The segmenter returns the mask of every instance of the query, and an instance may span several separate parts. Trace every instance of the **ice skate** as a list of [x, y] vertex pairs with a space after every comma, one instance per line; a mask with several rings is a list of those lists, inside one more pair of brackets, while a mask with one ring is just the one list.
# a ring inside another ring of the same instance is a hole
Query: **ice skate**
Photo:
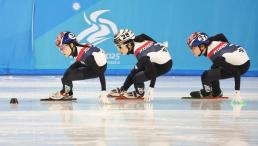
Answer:
[[182, 97], [182, 99], [217, 99], [219, 98], [226, 99], [229, 97], [224, 97], [222, 92], [221, 92], [218, 94], [209, 93], [205, 92], [203, 89], [199, 91], [193, 91], [190, 93], [190, 97]]
[[99, 97], [99, 102], [103, 104], [110, 104], [111, 103], [107, 96], [108, 93], [106, 91], [102, 91], [100, 96]]
[[40, 99], [40, 101], [67, 101], [78, 100], [75, 98], [73, 98], [73, 95], [69, 95], [68, 93], [63, 93], [63, 94], [59, 92], [54, 93], [50, 94], [51, 95], [47, 98]]
[[111, 90], [107, 96], [110, 97], [115, 97], [115, 98], [119, 96], [123, 96], [126, 92], [126, 91], [120, 89], [122, 88], [116, 88], [112, 90]]
[[142, 99], [140, 100], [144, 99], [143, 95], [136, 94], [138, 93], [135, 91], [131, 91], [133, 92], [128, 92], [122, 95], [116, 97], [116, 100], [133, 100], [138, 99], [136, 100], [140, 99]]

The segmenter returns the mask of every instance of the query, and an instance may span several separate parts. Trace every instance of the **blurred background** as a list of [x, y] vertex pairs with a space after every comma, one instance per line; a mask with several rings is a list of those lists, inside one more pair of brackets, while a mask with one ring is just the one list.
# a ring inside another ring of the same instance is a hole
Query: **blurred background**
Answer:
[[108, 57], [108, 66], [107, 75], [122, 75], [127, 74], [137, 61], [133, 56], [123, 56], [118, 53], [113, 43], [113, 36], [120, 28], [128, 28], [134, 31], [135, 35], [144, 33], [150, 36], [158, 42], [168, 41], [174, 64], [172, 70], [166, 75], [200, 75], [202, 71], [210, 67], [211, 61], [204, 57], [196, 58], [192, 55], [186, 43], [186, 39], [192, 32], [199, 31], [206, 32], [210, 37], [219, 33], [224, 33], [230, 42], [243, 46], [247, 51], [251, 60], [251, 67], [249, 71], [245, 76], [258, 76], [258, 16], [258, 0], [219, 0], [212, 1], [202, 0], [108, 0], [22, 0], [0, 0], [0, 75], [43, 75], [62, 74], [67, 67], [74, 61], [73, 58], [65, 58], [55, 46], [55, 37], [62, 31], [71, 31], [78, 35], [77, 39], [83, 43], [90, 42], [105, 50]]

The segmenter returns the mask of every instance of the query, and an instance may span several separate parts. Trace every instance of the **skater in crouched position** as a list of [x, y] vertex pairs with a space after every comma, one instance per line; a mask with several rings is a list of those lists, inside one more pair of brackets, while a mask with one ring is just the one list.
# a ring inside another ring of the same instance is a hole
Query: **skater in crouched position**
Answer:
[[[122, 95], [127, 98], [131, 99], [138, 98], [144, 98], [145, 101], [151, 101], [153, 97], [156, 78], [166, 73], [171, 69], [172, 65], [172, 60], [169, 52], [167, 49], [167, 44], [162, 44], [157, 42], [148, 36], [143, 34], [136, 36], [134, 34], [131, 30], [127, 29], [121, 29], [114, 37], [114, 42], [120, 53], [124, 55], [128, 55], [132, 54], [136, 57], [138, 61], [127, 77], [122, 87], [111, 90], [109, 95], [114, 96], [118, 96]], [[147, 92], [145, 92], [144, 87], [144, 81], [151, 81]], [[135, 91], [127, 92], [127, 91], [132, 84], [134, 84]]]
[[198, 57], [202, 55], [206, 56], [211, 60], [213, 64], [212, 63], [211, 69], [204, 71], [201, 77], [202, 84], [203, 88], [199, 91], [194, 91], [190, 93], [191, 97], [203, 98], [208, 96], [217, 97], [221, 97], [223, 96], [219, 81], [221, 79], [234, 78], [235, 84], [235, 100], [241, 100], [240, 93], [240, 81], [241, 75], [248, 71], [250, 65], [250, 61], [248, 56], [244, 48], [238, 45], [233, 44], [228, 41], [226, 37], [222, 34], [218, 34], [212, 37], [208, 37], [206, 33], [200, 32], [195, 32], [190, 35], [187, 41], [188, 46], [191, 48], [193, 55]]
[[61, 91], [54, 94], [50, 96], [50, 98], [55, 99], [61, 99], [59, 100], [72, 98], [73, 94], [73, 81], [87, 79], [96, 78], [98, 77], [100, 81], [101, 85], [101, 89], [102, 91], [99, 98], [100, 102], [105, 103], [109, 103], [109, 101], [107, 97], [106, 86], [105, 76], [104, 73], [107, 67], [107, 61], [105, 53], [99, 48], [91, 44], [85, 43], [87, 44], [80, 44], [76, 39], [76, 35], [70, 32], [62, 32], [57, 36], [56, 41], [56, 45], [60, 50], [63, 55], [67, 57], [70, 56], [74, 57], [76, 60], [65, 72], [61, 80], [62, 82], [63, 87]]

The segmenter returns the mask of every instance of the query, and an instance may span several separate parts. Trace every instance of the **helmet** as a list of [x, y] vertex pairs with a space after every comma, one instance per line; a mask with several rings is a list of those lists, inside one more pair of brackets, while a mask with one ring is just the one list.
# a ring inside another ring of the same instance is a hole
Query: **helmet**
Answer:
[[207, 44], [207, 45], [209, 44], [208, 35], [206, 33], [200, 32], [196, 32], [192, 33], [189, 37], [187, 41], [187, 43], [190, 48], [201, 45], [202, 44]]
[[56, 46], [59, 47], [64, 44], [68, 44], [72, 43], [77, 42], [76, 37], [76, 35], [74, 33], [70, 32], [62, 32], [57, 36], [56, 41]]
[[135, 37], [134, 33], [132, 31], [128, 29], [122, 29], [118, 31], [119, 32], [115, 34], [114, 37], [114, 43], [117, 44], [123, 44], [130, 40], [134, 39]]

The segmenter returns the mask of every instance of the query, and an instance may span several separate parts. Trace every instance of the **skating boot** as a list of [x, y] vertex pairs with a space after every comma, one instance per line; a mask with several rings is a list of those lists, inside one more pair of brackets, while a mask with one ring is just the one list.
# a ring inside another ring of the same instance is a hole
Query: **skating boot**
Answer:
[[191, 97], [194, 98], [201, 98], [208, 97], [212, 96], [211, 93], [209, 93], [205, 92], [202, 88], [200, 91], [192, 91], [190, 94]]
[[222, 92], [221, 91], [218, 93], [209, 93], [205, 92], [203, 89], [199, 91], [194, 91], [190, 93], [190, 96], [192, 97], [182, 97], [182, 99], [218, 99], [216, 98], [228, 99], [228, 97], [224, 97]]
[[49, 98], [41, 99], [41, 101], [67, 101], [76, 100], [76, 98], [73, 98], [73, 95], [68, 93], [62, 93], [58, 91], [58, 92], [50, 94]]
[[133, 92], [129, 92], [125, 93], [123, 97], [120, 98], [123, 99], [144, 99], [143, 95], [144, 96], [144, 94], [142, 95], [139, 94], [135, 91], [131, 91]]
[[122, 96], [127, 92], [125, 91], [120, 88], [116, 88], [112, 90], [111, 90], [107, 96], [110, 97], [115, 97]]

